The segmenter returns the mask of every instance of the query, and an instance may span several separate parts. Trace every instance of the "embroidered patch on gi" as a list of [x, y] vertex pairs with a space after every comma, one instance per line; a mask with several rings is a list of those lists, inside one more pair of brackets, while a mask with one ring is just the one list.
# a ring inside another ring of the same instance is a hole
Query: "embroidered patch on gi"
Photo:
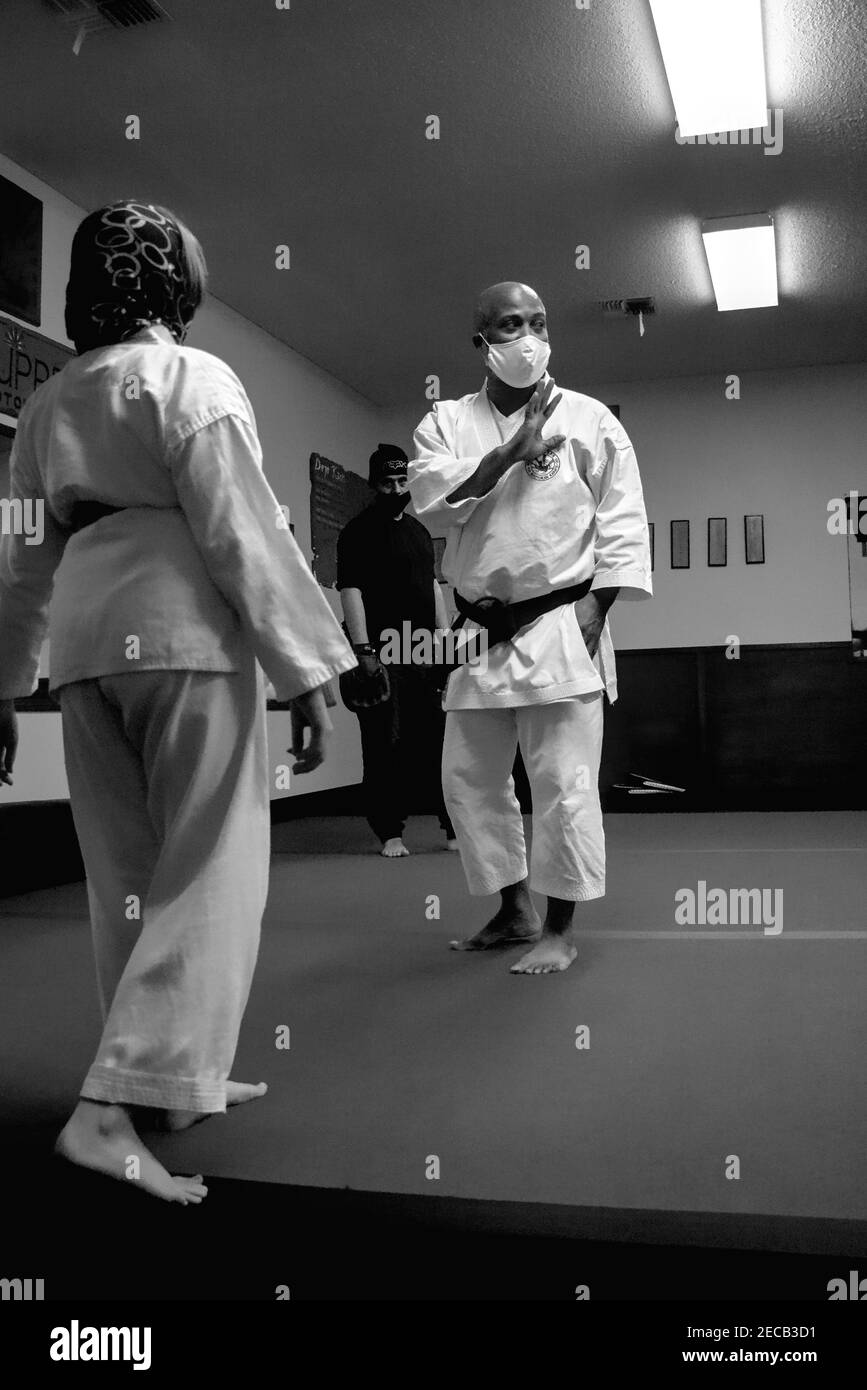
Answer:
[[560, 469], [560, 459], [558, 453], [554, 450], [547, 450], [542, 457], [534, 460], [526, 460], [524, 464], [526, 473], [535, 480], [546, 480], [552, 478]]

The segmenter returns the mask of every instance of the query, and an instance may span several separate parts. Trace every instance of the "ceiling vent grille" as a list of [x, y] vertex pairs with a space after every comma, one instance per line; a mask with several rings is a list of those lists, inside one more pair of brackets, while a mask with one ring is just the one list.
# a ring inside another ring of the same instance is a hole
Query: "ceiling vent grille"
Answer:
[[620, 299], [608, 299], [601, 301], [600, 306], [604, 316], [621, 318], [630, 316], [635, 317], [640, 314], [646, 317], [655, 313], [655, 303], [652, 297]]
[[80, 35], [104, 32], [112, 29], [136, 27], [156, 21], [168, 20], [168, 14], [156, 0], [42, 0], [52, 13], [76, 29]]

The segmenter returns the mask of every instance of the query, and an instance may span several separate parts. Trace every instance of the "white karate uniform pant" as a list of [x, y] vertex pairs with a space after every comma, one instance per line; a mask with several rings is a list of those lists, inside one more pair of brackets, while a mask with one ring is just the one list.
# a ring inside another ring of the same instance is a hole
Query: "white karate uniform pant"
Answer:
[[542, 894], [576, 902], [605, 896], [605, 847], [598, 784], [603, 728], [603, 691], [551, 703], [504, 708], [451, 710], [447, 713], [443, 757], [443, 787], [446, 804], [455, 829], [470, 894], [479, 896], [493, 893], [528, 876], [523, 822], [511, 772], [519, 744], [532, 794], [533, 809], [529, 888]]
[[[270, 831], [264, 678], [251, 654], [238, 674], [172, 670], [133, 672], [76, 682], [59, 688], [65, 755], [74, 820], [85, 865], [104, 1033], [80, 1094], [86, 1099], [201, 1112], [225, 1111], [225, 1091], [257, 956], [261, 921], [268, 890]], [[141, 904], [139, 919], [130, 908], [133, 897]]]

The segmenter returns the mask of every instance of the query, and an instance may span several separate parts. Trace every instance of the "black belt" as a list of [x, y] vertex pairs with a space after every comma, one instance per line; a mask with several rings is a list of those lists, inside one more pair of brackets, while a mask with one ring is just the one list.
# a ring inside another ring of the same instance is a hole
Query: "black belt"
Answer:
[[125, 508], [111, 506], [97, 502], [75, 502], [73, 506], [68, 529], [75, 533], [106, 516], [125, 509]]
[[580, 599], [590, 591], [592, 583], [591, 579], [539, 596], [507, 605], [496, 598], [486, 597], [475, 603], [468, 602], [455, 589], [454, 597], [460, 618], [453, 626], [454, 631], [468, 618], [487, 630], [489, 647], [512, 639], [518, 631], [549, 611]]

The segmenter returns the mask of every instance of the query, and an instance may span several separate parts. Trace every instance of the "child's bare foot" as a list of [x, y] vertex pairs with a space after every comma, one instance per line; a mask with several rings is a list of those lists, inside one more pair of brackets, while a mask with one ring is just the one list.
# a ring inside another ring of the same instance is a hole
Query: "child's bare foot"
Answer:
[[166, 1201], [199, 1204], [208, 1193], [200, 1174], [194, 1177], [172, 1176], [143, 1144], [124, 1106], [80, 1099], [78, 1105], [56, 1141], [55, 1152], [72, 1163], [104, 1173], [117, 1179], [126, 1181]]
[[[178, 1132], [189, 1128], [211, 1117], [214, 1112], [198, 1112], [175, 1110], [159, 1110], [154, 1112], [154, 1127], [163, 1131]], [[268, 1090], [267, 1083], [241, 1083], [229, 1080], [226, 1083], [226, 1105], [230, 1108], [264, 1096]]]

